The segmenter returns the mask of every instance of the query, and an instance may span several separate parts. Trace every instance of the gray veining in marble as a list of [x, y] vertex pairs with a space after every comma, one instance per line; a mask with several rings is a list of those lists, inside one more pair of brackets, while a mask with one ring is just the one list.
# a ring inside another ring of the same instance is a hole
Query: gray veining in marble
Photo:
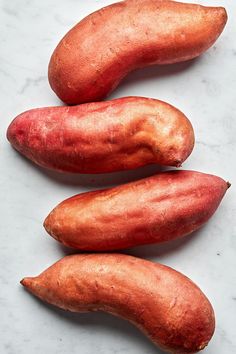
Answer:
[[[52, 51], [60, 39], [72, 25], [97, 8], [112, 3], [107, 0], [96, 1], [60, 0], [0, 0], [0, 93], [1, 97], [0, 160], [1, 215], [0, 232], [0, 329], [1, 333], [0, 354], [41, 354], [45, 352], [52, 354], [69, 353], [92, 354], [147, 354], [162, 353], [132, 325], [106, 314], [72, 314], [47, 306], [28, 294], [18, 283], [23, 276], [37, 274], [68, 252], [45, 233], [42, 224], [43, 219], [58, 202], [76, 193], [121, 183], [147, 176], [159, 169], [154, 166], [128, 172], [108, 175], [86, 176], [59, 175], [36, 167], [11, 149], [5, 137], [7, 126], [18, 113], [31, 108], [61, 104], [49, 87], [47, 80], [47, 66]], [[132, 95], [149, 96], [167, 101], [177, 106], [192, 120], [196, 134], [196, 145], [193, 153], [185, 163], [184, 168], [217, 174], [233, 183], [217, 212], [207, 225], [190, 237], [161, 246], [147, 246], [133, 249], [129, 253], [169, 265], [184, 273], [195, 281], [207, 295], [215, 308], [217, 323], [216, 332], [205, 353], [210, 354], [236, 354], [236, 217], [236, 180], [236, 106], [235, 102], [236, 84], [236, 29], [235, 25], [236, 3], [231, 0], [201, 0], [200, 4], [221, 5], [227, 8], [229, 16], [227, 28], [214, 46], [204, 55], [195, 61], [170, 66], [146, 68], [128, 76], [110, 98]]]

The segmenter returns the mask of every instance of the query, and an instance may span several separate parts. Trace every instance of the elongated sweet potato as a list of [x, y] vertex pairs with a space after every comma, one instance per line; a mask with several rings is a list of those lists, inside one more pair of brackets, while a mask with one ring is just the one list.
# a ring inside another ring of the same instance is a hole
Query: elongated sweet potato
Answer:
[[215, 326], [214, 313], [210, 302], [195, 284], [182, 274], [166, 266], [126, 255], [116, 254], [93, 254], [89, 255], [77, 255], [67, 256], [49, 268], [37, 277], [24, 278], [21, 282], [29, 291], [44, 301], [66, 310], [75, 312], [104, 311], [121, 317], [130, 321], [140, 329], [156, 344], [171, 353], [195, 353], [205, 347], [213, 335]]
[[44, 225], [48, 233], [63, 244], [77, 249], [98, 251], [105, 250], [117, 250], [144, 244], [159, 243], [189, 234], [204, 224], [213, 214], [219, 205], [229, 185], [221, 178], [211, 175], [190, 171], [172, 171], [158, 174], [148, 178], [110, 189], [84, 193], [65, 200], [52, 211], [45, 220]]
[[227, 20], [227, 15], [225, 9], [221, 7], [205, 7], [193, 4], [189, 4], [166, 0], [129, 0], [113, 4], [93, 13], [81, 21], [65, 35], [56, 48], [50, 60], [48, 73], [50, 85], [60, 99], [68, 104], [76, 104], [101, 100], [109, 94], [130, 71], [153, 64], [166, 64], [184, 61], [197, 57], [210, 47], [222, 32]]
[[169, 104], [153, 99], [137, 97], [127, 97], [106, 102], [93, 103], [72, 107], [55, 107], [30, 110], [16, 117], [9, 127], [7, 134], [8, 139], [13, 146], [24, 155], [41, 166], [62, 171], [88, 173], [100, 173], [131, 169], [153, 163], [164, 165], [179, 166], [191, 153], [194, 143], [194, 133], [191, 124], [184, 114]]

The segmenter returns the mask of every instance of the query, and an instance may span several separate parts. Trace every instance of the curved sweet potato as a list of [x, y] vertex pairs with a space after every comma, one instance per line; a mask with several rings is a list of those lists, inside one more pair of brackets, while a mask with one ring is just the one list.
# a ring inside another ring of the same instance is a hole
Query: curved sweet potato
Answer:
[[98, 251], [105, 250], [117, 250], [144, 244], [159, 243], [189, 234], [204, 224], [213, 214], [219, 205], [229, 185], [221, 178], [211, 175], [190, 171], [172, 171], [158, 174], [148, 178], [110, 189], [85, 193], [75, 196], [64, 201], [55, 208], [45, 220], [44, 225], [48, 233], [63, 244], [77, 249]]
[[166, 64], [184, 61], [197, 57], [210, 47], [222, 32], [227, 20], [227, 15], [225, 9], [221, 7], [205, 7], [193, 4], [189, 4], [166, 0], [128, 0], [110, 5], [95, 12], [85, 18], [69, 31], [57, 46], [50, 60], [48, 74], [50, 85], [60, 99], [68, 104], [76, 104], [101, 100], [109, 94], [130, 71], [153, 64]]
[[127, 97], [106, 102], [93, 103], [72, 107], [53, 107], [29, 110], [16, 117], [10, 125], [7, 134], [8, 139], [14, 148], [33, 161], [41, 166], [61, 171], [87, 173], [100, 173], [131, 169], [153, 163], [164, 165], [179, 166], [190, 154], [194, 145], [194, 132], [191, 124], [184, 114], [169, 104], [153, 99], [137, 97]]
[[197, 286], [181, 273], [163, 265], [121, 254], [92, 254], [90, 255], [77, 255], [67, 256], [49, 268], [37, 277], [24, 278], [21, 282], [29, 291], [44, 301], [66, 310], [75, 312], [104, 311], [128, 320], [137, 326], [142, 331], [156, 344], [171, 353], [195, 353], [205, 347], [213, 335], [215, 326], [214, 313], [209, 301]]

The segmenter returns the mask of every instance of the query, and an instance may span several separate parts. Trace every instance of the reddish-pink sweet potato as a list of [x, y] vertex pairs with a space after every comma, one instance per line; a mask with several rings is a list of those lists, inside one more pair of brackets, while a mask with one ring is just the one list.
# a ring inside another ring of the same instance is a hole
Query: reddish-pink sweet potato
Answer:
[[158, 174], [148, 178], [110, 189], [84, 193], [65, 200], [54, 209], [45, 220], [44, 225], [48, 233], [63, 244], [77, 249], [93, 251], [118, 250], [144, 244], [159, 243], [189, 234], [204, 224], [213, 214], [219, 205], [229, 185], [221, 178], [211, 175], [190, 171], [173, 171]]
[[214, 313], [210, 302], [197, 286], [185, 276], [168, 267], [126, 255], [116, 254], [93, 254], [91, 255], [77, 255], [67, 256], [49, 268], [37, 277], [31, 278], [24, 278], [21, 282], [27, 289], [42, 300], [66, 310], [75, 312], [104, 311], [121, 317], [131, 322], [147, 335], [154, 343], [171, 353], [196, 353], [207, 345], [213, 334], [215, 326]]
[[29, 110], [16, 117], [10, 125], [7, 134], [8, 139], [14, 148], [33, 161], [41, 166], [67, 172], [94, 173], [100, 173], [131, 169], [153, 163], [163, 165], [180, 166], [192, 151], [194, 144], [194, 132], [191, 124], [184, 114], [169, 104], [158, 100], [139, 97], [126, 97], [107, 102], [91, 103], [73, 107], [53, 107]]
[[153, 64], [166, 64], [184, 61], [197, 57], [210, 47], [222, 32], [227, 20], [227, 15], [225, 9], [221, 7], [205, 7], [198, 5], [166, 0], [128, 0], [113, 4], [93, 13], [84, 19], [68, 32], [55, 49], [50, 61], [48, 74], [50, 85], [60, 99], [68, 104], [76, 104], [101, 100], [111, 92], [130, 71]]

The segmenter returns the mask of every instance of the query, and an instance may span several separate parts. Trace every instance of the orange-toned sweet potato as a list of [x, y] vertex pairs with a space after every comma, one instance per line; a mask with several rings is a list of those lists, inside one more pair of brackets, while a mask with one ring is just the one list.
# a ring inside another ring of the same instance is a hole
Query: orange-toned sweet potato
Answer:
[[50, 85], [60, 99], [68, 104], [76, 104], [101, 100], [109, 94], [130, 71], [153, 64], [166, 64], [184, 61], [197, 57], [209, 48], [216, 40], [223, 30], [227, 20], [227, 15], [225, 9], [221, 7], [205, 7], [193, 4], [189, 4], [166, 0], [126, 0], [103, 8], [86, 17], [67, 33], [57, 46], [50, 60], [48, 74]]
[[89, 254], [68, 256], [53, 265], [37, 277], [24, 278], [21, 282], [27, 289], [42, 300], [66, 310], [75, 312], [104, 311], [121, 317], [131, 322], [147, 335], [154, 343], [171, 353], [195, 353], [203, 349], [208, 343], [214, 332], [215, 323], [213, 309], [207, 298], [193, 282], [182, 274], [166, 266], [126, 255], [116, 254]]
[[191, 124], [184, 114], [169, 104], [153, 99], [138, 97], [127, 97], [106, 102], [93, 103], [72, 107], [53, 107], [29, 110], [16, 117], [9, 127], [7, 134], [8, 139], [14, 148], [33, 161], [41, 166], [61, 171], [87, 173], [100, 173], [131, 169], [153, 163], [164, 165], [179, 166], [191, 153], [194, 143], [194, 132]]
[[53, 210], [45, 220], [44, 225], [48, 233], [63, 244], [77, 249], [93, 251], [116, 250], [144, 244], [159, 243], [189, 234], [204, 224], [213, 214], [219, 205], [229, 185], [221, 178], [211, 175], [190, 171], [172, 171], [158, 174], [154, 176], [114, 188], [80, 194], [64, 201]]

